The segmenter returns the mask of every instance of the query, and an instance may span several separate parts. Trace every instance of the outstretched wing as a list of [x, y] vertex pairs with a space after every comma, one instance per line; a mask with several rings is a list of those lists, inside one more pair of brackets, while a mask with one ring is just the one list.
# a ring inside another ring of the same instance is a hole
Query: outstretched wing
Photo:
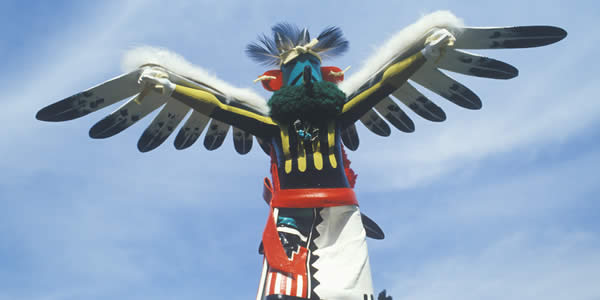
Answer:
[[[408, 81], [390, 93], [379, 93], [381, 98], [377, 104], [359, 119], [369, 130], [381, 136], [388, 136], [391, 132], [388, 122], [402, 132], [411, 132], [415, 130], [414, 123], [398, 104], [402, 103], [417, 115], [429, 121], [440, 122], [446, 119], [444, 111], [416, 88], [415, 85], [427, 89], [457, 105], [469, 109], [479, 109], [483, 106], [480, 98], [472, 91], [446, 74], [441, 70], [450, 71], [471, 76], [495, 79], [509, 79], [518, 76], [518, 70], [509, 64], [487, 57], [465, 51], [464, 49], [498, 49], [538, 47], [554, 43], [563, 39], [567, 34], [563, 29], [550, 26], [495, 27], [485, 28], [464, 27], [461, 21], [449, 12], [442, 11], [425, 16], [417, 22], [396, 34], [366, 62], [363, 68], [338, 86], [349, 96], [347, 102], [359, 96], [382, 80], [384, 74], [389, 67], [423, 48], [428, 34], [433, 29], [448, 29], [456, 38], [454, 44], [443, 49], [439, 57], [430, 60], [411, 76]], [[348, 125], [342, 134], [343, 143], [351, 150], [357, 150], [359, 143], [355, 125]]]
[[[89, 134], [91, 138], [106, 138], [119, 133], [140, 120], [150, 113], [160, 108], [160, 111], [142, 134], [138, 142], [138, 149], [142, 152], [153, 150], [164, 142], [175, 130], [184, 119], [188, 116], [176, 136], [174, 143], [177, 150], [191, 147], [205, 130], [204, 145], [207, 150], [215, 150], [221, 146], [231, 126], [202, 114], [179, 101], [140, 86], [138, 80], [142, 72], [148, 68], [159, 69], [168, 74], [169, 80], [176, 84], [206, 91], [214, 95], [221, 102], [230, 104], [261, 115], [269, 115], [266, 100], [250, 91], [232, 87], [209, 74], [205, 71], [188, 63], [182, 58], [165, 50], [147, 47], [133, 49], [127, 53], [124, 60], [125, 67], [131, 71], [41, 109], [36, 115], [37, 119], [47, 121], [66, 121], [81, 117], [123, 100], [128, 100], [113, 112], [98, 122], [90, 129]], [[239, 154], [249, 153], [253, 143], [252, 135], [234, 126], [233, 131], [234, 147]]]

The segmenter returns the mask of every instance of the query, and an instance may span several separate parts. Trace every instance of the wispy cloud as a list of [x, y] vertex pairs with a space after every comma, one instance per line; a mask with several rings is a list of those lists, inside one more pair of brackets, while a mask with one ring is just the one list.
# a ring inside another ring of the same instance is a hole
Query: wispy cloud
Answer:
[[[586, 197], [599, 193], [599, 188], [593, 175], [600, 160], [600, 154], [591, 150], [560, 164], [526, 165], [520, 169], [498, 174], [485, 184], [473, 186], [466, 182], [440, 188], [431, 188], [405, 194], [401, 199], [385, 199], [387, 207], [373, 210], [387, 234], [386, 243], [375, 242], [370, 244], [371, 255], [386, 258], [384, 262], [377, 260], [373, 265], [376, 286], [388, 289], [396, 299], [452, 299], [456, 298], [475, 299], [520, 299], [524, 298], [545, 299], [595, 299], [600, 292], [593, 282], [600, 264], [600, 257], [597, 250], [600, 245], [595, 225], [590, 225], [594, 218], [592, 212], [599, 208]], [[368, 195], [378, 203], [377, 195]]]
[[583, 232], [567, 232], [527, 231], [508, 235], [493, 243], [477, 255], [444, 257], [434, 259], [412, 272], [402, 274], [396, 278], [397, 282], [393, 290], [394, 299], [558, 299], [596, 299], [600, 293], [600, 288], [595, 283], [600, 265], [600, 255], [596, 250], [600, 243], [596, 235]]

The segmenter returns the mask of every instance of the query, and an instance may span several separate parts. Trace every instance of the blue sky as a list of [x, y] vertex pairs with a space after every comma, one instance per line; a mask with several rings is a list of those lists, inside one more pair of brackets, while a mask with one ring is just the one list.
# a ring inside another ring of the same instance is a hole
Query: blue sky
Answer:
[[0, 78], [4, 115], [0, 143], [0, 280], [0, 299], [68, 300], [73, 299], [187, 299], [210, 298], [252, 299], [255, 295], [261, 263], [257, 248], [268, 211], [261, 198], [261, 181], [268, 171], [268, 158], [257, 148], [245, 156], [236, 155], [229, 137], [220, 150], [209, 152], [199, 143], [184, 151], [174, 150], [171, 138], [156, 150], [142, 155], [135, 146], [150, 117], [107, 140], [90, 140], [87, 129], [115, 107], [66, 123], [41, 123], [33, 117], [40, 108], [119, 74], [121, 53], [136, 45], [150, 45], [168, 48], [236, 86], [251, 87], [253, 79], [266, 70], [243, 55], [244, 46], [279, 21], [293, 22], [317, 32], [329, 25], [340, 25], [351, 44], [348, 53], [329, 64], [358, 70], [362, 61], [390, 36], [425, 13], [447, 8], [471, 26], [554, 25], [565, 28], [570, 35], [559, 44], [533, 49], [477, 52], [511, 63], [520, 69], [520, 76], [507, 82], [453, 76], [479, 94], [485, 104], [481, 111], [465, 111], [440, 98], [432, 97], [447, 113], [448, 121], [437, 125], [414, 117], [417, 130], [411, 134], [393, 132], [390, 138], [376, 137], [359, 124], [361, 148], [349, 154], [358, 177], [356, 191], [363, 211], [377, 221], [386, 233], [386, 240], [369, 242], [375, 289], [386, 289], [397, 299], [600, 299], [599, 179], [596, 168], [600, 165], [600, 82], [596, 70], [600, 36], [596, 35], [598, 5], [592, 1], [532, 1], [474, 2], [458, 4], [454, 1], [322, 2], [137, 1], [71, 2], [13, 1], [2, 2], [0, 54], [5, 62]]

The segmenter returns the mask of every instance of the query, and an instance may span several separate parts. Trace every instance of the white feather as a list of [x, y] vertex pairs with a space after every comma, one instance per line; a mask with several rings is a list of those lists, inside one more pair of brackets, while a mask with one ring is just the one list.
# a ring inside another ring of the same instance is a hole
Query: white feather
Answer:
[[460, 27], [463, 27], [463, 21], [448, 11], [438, 11], [422, 17], [416, 22], [393, 35], [387, 42], [377, 49], [373, 55], [366, 60], [362, 68], [351, 76], [339, 84], [339, 88], [348, 95], [357, 90], [390, 61], [396, 57], [409, 49], [418, 41], [430, 30], [435, 27], [448, 29], [456, 35], [460, 32]]
[[157, 64], [173, 72], [205, 84], [214, 88], [225, 94], [228, 98], [253, 108], [266, 115], [270, 114], [266, 99], [265, 99], [251, 90], [234, 87], [203, 69], [190, 63], [181, 56], [166, 49], [147, 46], [142, 46], [130, 50], [125, 53], [122, 60], [122, 67], [124, 71], [129, 72], [136, 69], [145, 64]]

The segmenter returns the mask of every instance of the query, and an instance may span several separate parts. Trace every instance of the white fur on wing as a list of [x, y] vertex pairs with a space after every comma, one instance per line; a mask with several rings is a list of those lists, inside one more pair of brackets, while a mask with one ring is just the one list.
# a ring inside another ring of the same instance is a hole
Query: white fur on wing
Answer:
[[403, 29], [395, 34], [370, 57], [365, 62], [362, 68], [358, 71], [339, 84], [339, 88], [347, 94], [345, 95], [350, 95], [364, 84], [378, 71], [394, 58], [411, 48], [415, 42], [419, 41], [429, 30], [435, 27], [443, 28], [447, 28], [456, 35], [461, 30], [458, 28], [463, 27], [463, 22], [449, 11], [438, 11], [422, 17], [415, 23]]
[[236, 88], [232, 86], [201, 68], [190, 63], [181, 56], [166, 49], [147, 46], [141, 46], [128, 51], [123, 55], [122, 66], [123, 70], [127, 72], [134, 70], [143, 65], [148, 64], [156, 64], [166, 68], [171, 71], [178, 74], [195, 80], [215, 88], [234, 100], [253, 108], [266, 115], [270, 114], [266, 99], [249, 89]]

